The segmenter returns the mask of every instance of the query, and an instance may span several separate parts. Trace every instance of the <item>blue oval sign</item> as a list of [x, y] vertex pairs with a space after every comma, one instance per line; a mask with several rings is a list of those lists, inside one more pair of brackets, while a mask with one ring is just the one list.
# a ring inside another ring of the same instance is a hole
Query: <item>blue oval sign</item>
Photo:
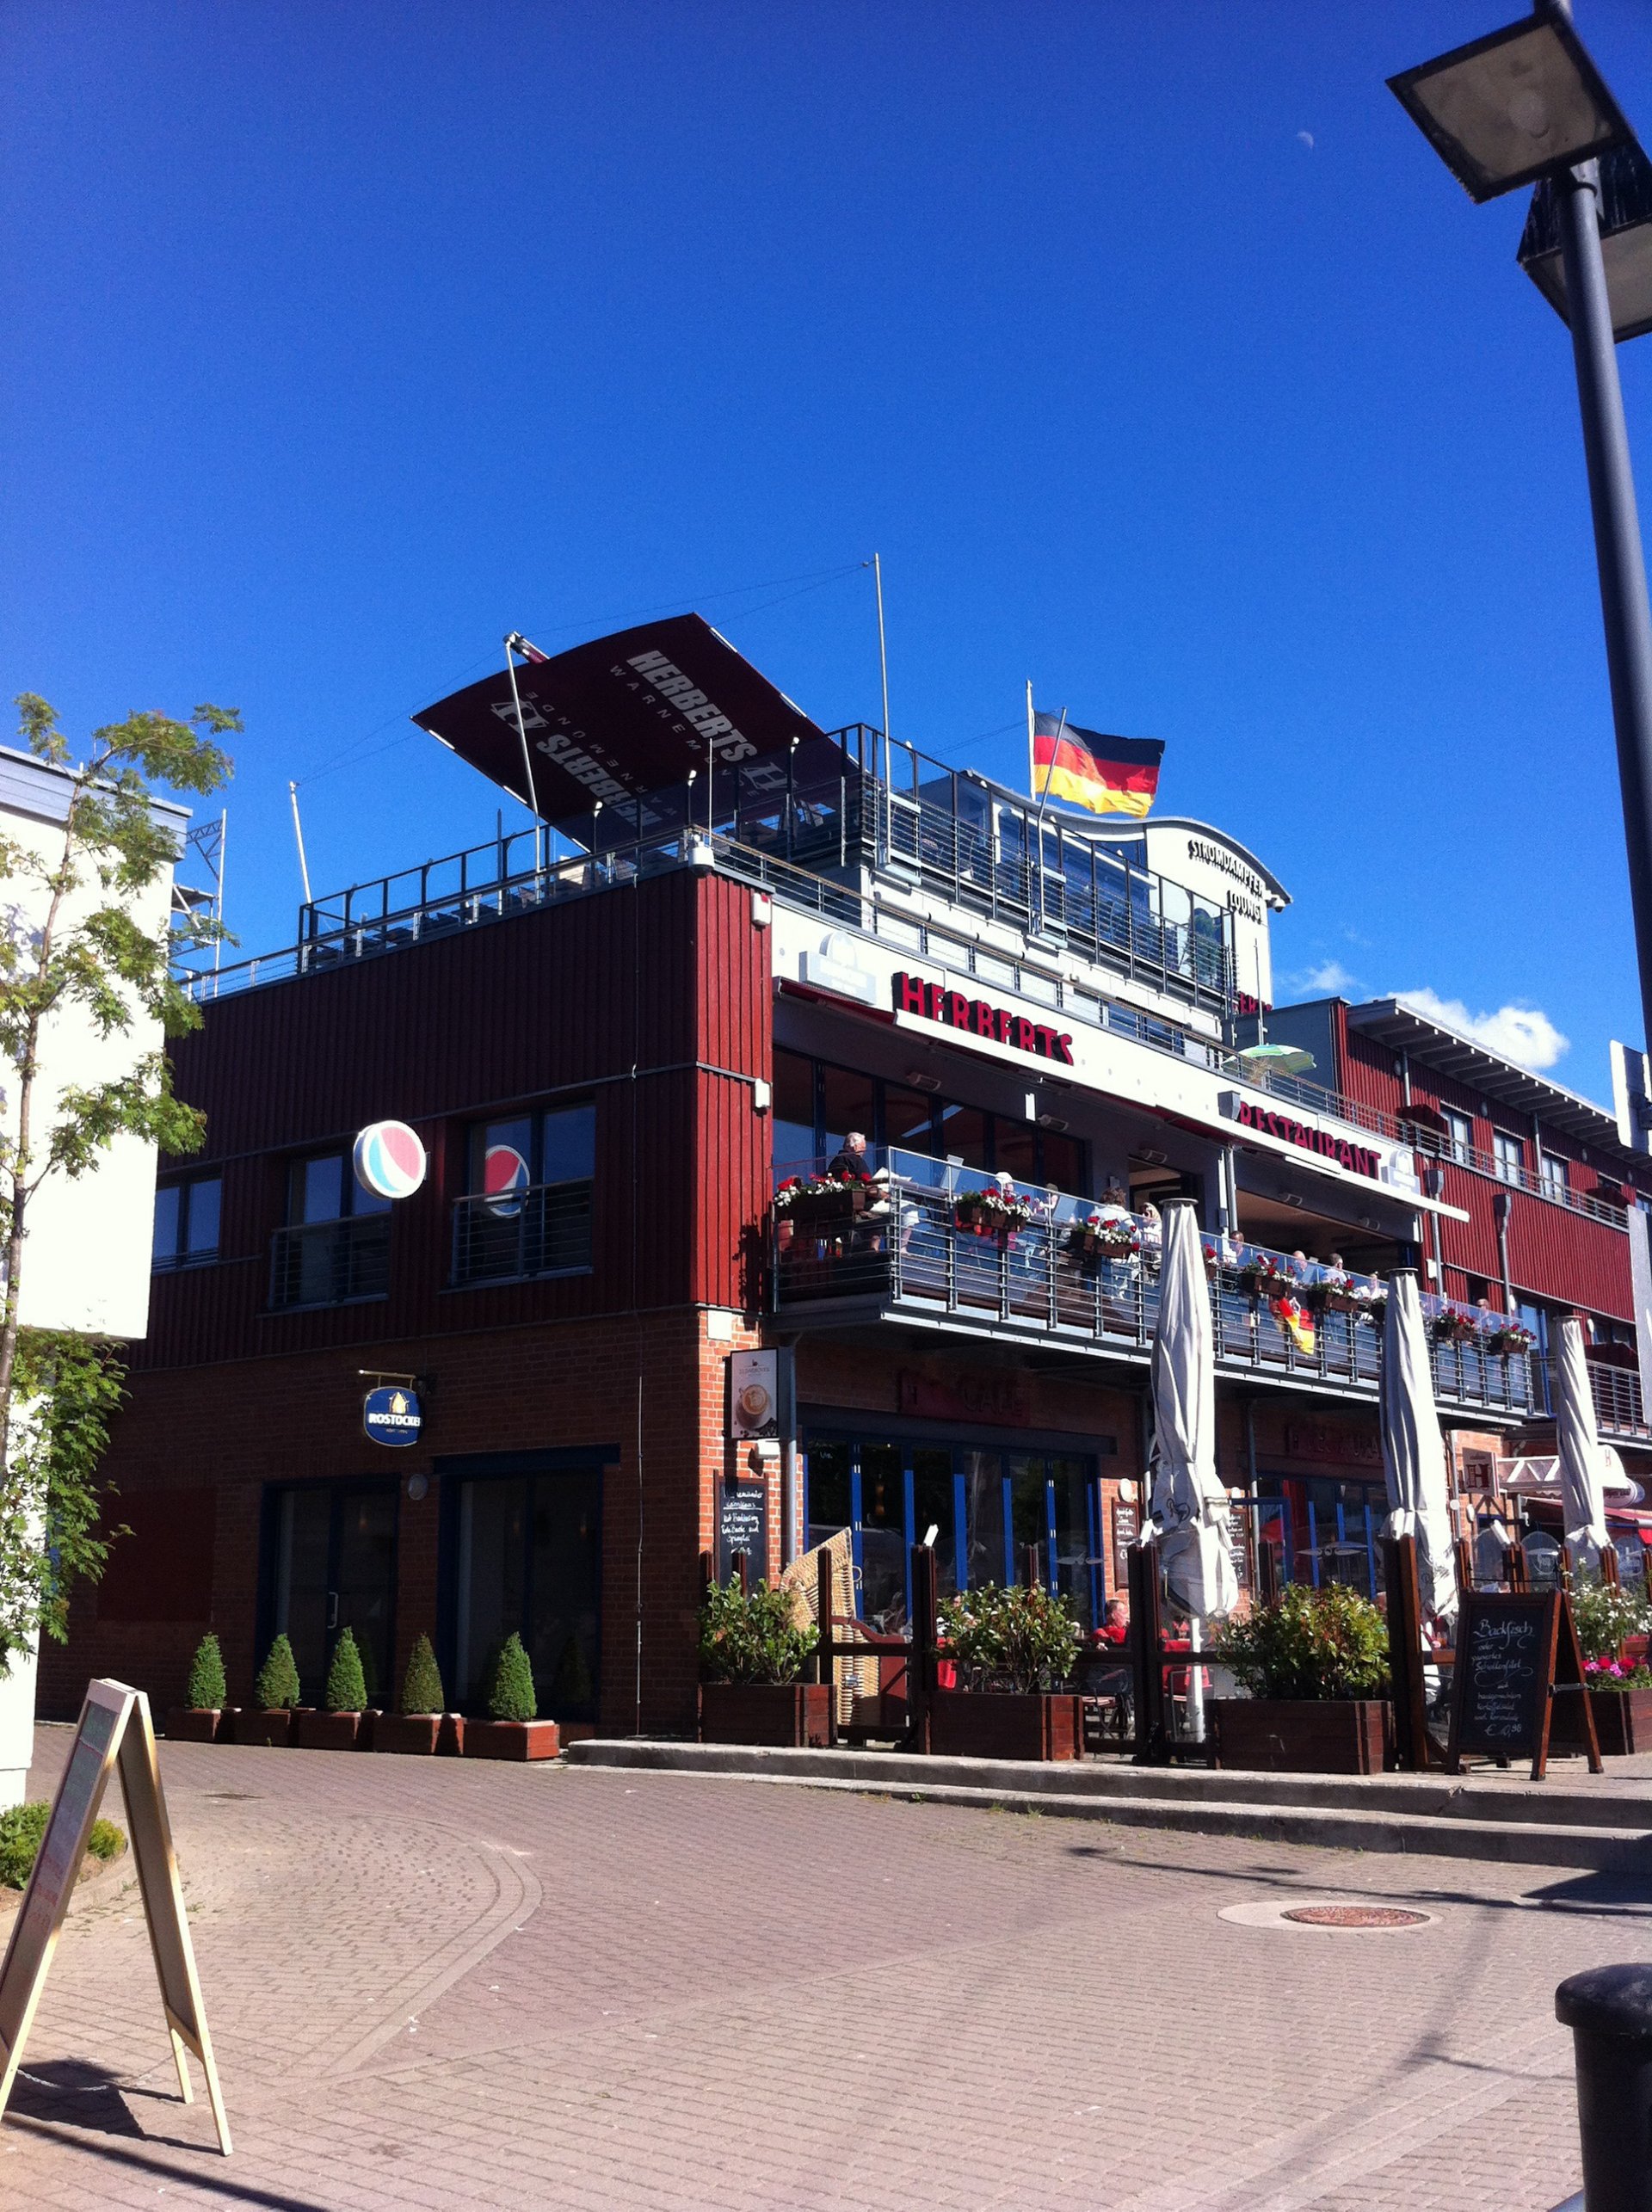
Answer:
[[367, 1438], [381, 1445], [398, 1447], [413, 1445], [418, 1440], [423, 1423], [419, 1399], [411, 1390], [402, 1387], [380, 1387], [367, 1393], [364, 1403], [364, 1426]]

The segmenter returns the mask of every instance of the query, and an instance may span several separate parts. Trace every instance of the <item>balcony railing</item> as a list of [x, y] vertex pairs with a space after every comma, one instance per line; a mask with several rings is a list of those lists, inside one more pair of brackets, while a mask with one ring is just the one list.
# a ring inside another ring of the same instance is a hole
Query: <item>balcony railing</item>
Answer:
[[[1598, 1430], [1605, 1442], [1646, 1440], [1652, 1436], [1652, 1425], [1648, 1422], [1638, 1371], [1591, 1360], [1587, 1366]], [[1550, 1359], [1533, 1358], [1533, 1413], [1539, 1417], [1552, 1415], [1555, 1406]]]
[[[868, 1154], [877, 1180], [834, 1185], [821, 1161], [783, 1173], [774, 1221], [774, 1300], [781, 1310], [851, 1302], [1032, 1334], [1141, 1354], [1151, 1345], [1160, 1291], [1156, 1220], [1116, 1211], [1098, 1233], [1125, 1240], [1117, 1250], [1098, 1241], [1094, 1201], [1019, 1185], [1007, 1193], [1024, 1213], [1013, 1228], [1000, 1227], [998, 1179], [908, 1152]], [[1218, 1365], [1373, 1396], [1379, 1380], [1384, 1284], [1231, 1240], [1205, 1240]], [[1494, 1352], [1484, 1314], [1426, 1294], [1436, 1394], [1445, 1402], [1524, 1416], [1533, 1404], [1532, 1359], [1526, 1353]]]
[[453, 1282], [459, 1285], [587, 1271], [591, 1266], [592, 1184], [584, 1181], [529, 1187], [502, 1195], [459, 1198], [453, 1208]]
[[390, 1217], [381, 1213], [287, 1227], [277, 1230], [272, 1242], [270, 1305], [277, 1309], [333, 1305], [386, 1297], [389, 1285]]

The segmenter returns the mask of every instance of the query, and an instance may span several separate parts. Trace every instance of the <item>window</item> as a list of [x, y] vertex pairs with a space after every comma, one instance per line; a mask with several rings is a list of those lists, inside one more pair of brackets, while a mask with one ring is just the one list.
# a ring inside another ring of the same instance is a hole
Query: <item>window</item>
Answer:
[[391, 1202], [358, 1184], [347, 1153], [334, 1151], [293, 1161], [288, 1173], [287, 1226], [277, 1232], [272, 1248], [271, 1304], [277, 1309], [336, 1304], [385, 1297], [388, 1291]]
[[1540, 1174], [1544, 1194], [1563, 1203], [1569, 1195], [1569, 1164], [1564, 1159], [1543, 1153], [1540, 1156]]
[[481, 1124], [471, 1132], [470, 1192], [455, 1208], [454, 1280], [460, 1283], [582, 1272], [590, 1268], [595, 1107], [589, 1101]]
[[1441, 1112], [1445, 1128], [1444, 1148], [1450, 1157], [1467, 1164], [1473, 1149], [1473, 1124], [1469, 1116], [1448, 1108], [1442, 1108]]
[[221, 1179], [216, 1174], [159, 1186], [157, 1190], [151, 1265], [157, 1271], [211, 1263], [219, 1253]]
[[1522, 1180], [1525, 1163], [1525, 1149], [1522, 1139], [1497, 1130], [1494, 1134], [1494, 1152], [1496, 1174], [1501, 1180], [1518, 1184]]
[[773, 1164], [777, 1172], [792, 1174], [801, 1163], [813, 1161], [817, 1152], [814, 1063], [809, 1058], [781, 1049], [774, 1052], [772, 1109]]

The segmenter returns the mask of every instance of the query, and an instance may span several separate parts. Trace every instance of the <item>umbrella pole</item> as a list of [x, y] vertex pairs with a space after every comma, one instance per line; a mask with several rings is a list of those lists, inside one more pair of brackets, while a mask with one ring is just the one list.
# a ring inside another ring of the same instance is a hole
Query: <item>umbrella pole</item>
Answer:
[[1204, 1649], [1202, 1621], [1195, 1615], [1189, 1622], [1189, 1646], [1193, 1662], [1190, 1669], [1187, 1700], [1187, 1715], [1191, 1741], [1202, 1744], [1205, 1740], [1205, 1717], [1202, 1671], [1199, 1658]]

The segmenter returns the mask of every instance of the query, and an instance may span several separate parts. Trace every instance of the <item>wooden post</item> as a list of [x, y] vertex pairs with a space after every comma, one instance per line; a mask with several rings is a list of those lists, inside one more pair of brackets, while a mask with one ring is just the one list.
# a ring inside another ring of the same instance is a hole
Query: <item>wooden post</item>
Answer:
[[731, 1557], [731, 1568], [743, 1597], [749, 1595], [748, 1556], [743, 1548], [735, 1551]]
[[829, 1550], [823, 1547], [817, 1554], [817, 1679], [828, 1689], [829, 1741], [836, 1743], [836, 1710], [833, 1636], [833, 1587], [832, 1559]]
[[1459, 1597], [1475, 1589], [1475, 1579], [1472, 1543], [1470, 1537], [1460, 1536], [1454, 1540], [1454, 1553], [1457, 1582]]
[[1276, 1603], [1279, 1595], [1279, 1560], [1273, 1545], [1259, 1525], [1257, 1531], [1256, 1551], [1258, 1593], [1261, 1602], [1266, 1605]]
[[910, 1743], [913, 1750], [927, 1755], [932, 1749], [932, 1715], [937, 1661], [938, 1625], [937, 1565], [934, 1548], [925, 1544], [914, 1545], [911, 1555], [913, 1612], [908, 1686]]
[[[1523, 1592], [1530, 1587], [1522, 1540], [1517, 1539], [1511, 1543], [1506, 1559], [1507, 1578], [1511, 1593]], [[1649, 1594], [1652, 1596], [1652, 1583], [1649, 1583]]]
[[1028, 1589], [1036, 1589], [1039, 1585], [1039, 1547], [1035, 1543], [1031, 1543], [1025, 1547], [1024, 1562], [1025, 1584]]
[[1132, 1543], [1127, 1555], [1131, 1622], [1131, 1645], [1134, 1680], [1136, 1763], [1167, 1764], [1169, 1753], [1163, 1712], [1163, 1682], [1158, 1546], [1156, 1539], [1145, 1545]]
[[1616, 1588], [1621, 1587], [1618, 1562], [1615, 1549], [1609, 1543], [1600, 1551], [1600, 1570], [1602, 1586]]
[[1383, 1539], [1392, 1695], [1395, 1716], [1397, 1763], [1402, 1771], [1421, 1771], [1428, 1765], [1429, 1752], [1425, 1715], [1421, 1621], [1415, 1539], [1408, 1535]]

